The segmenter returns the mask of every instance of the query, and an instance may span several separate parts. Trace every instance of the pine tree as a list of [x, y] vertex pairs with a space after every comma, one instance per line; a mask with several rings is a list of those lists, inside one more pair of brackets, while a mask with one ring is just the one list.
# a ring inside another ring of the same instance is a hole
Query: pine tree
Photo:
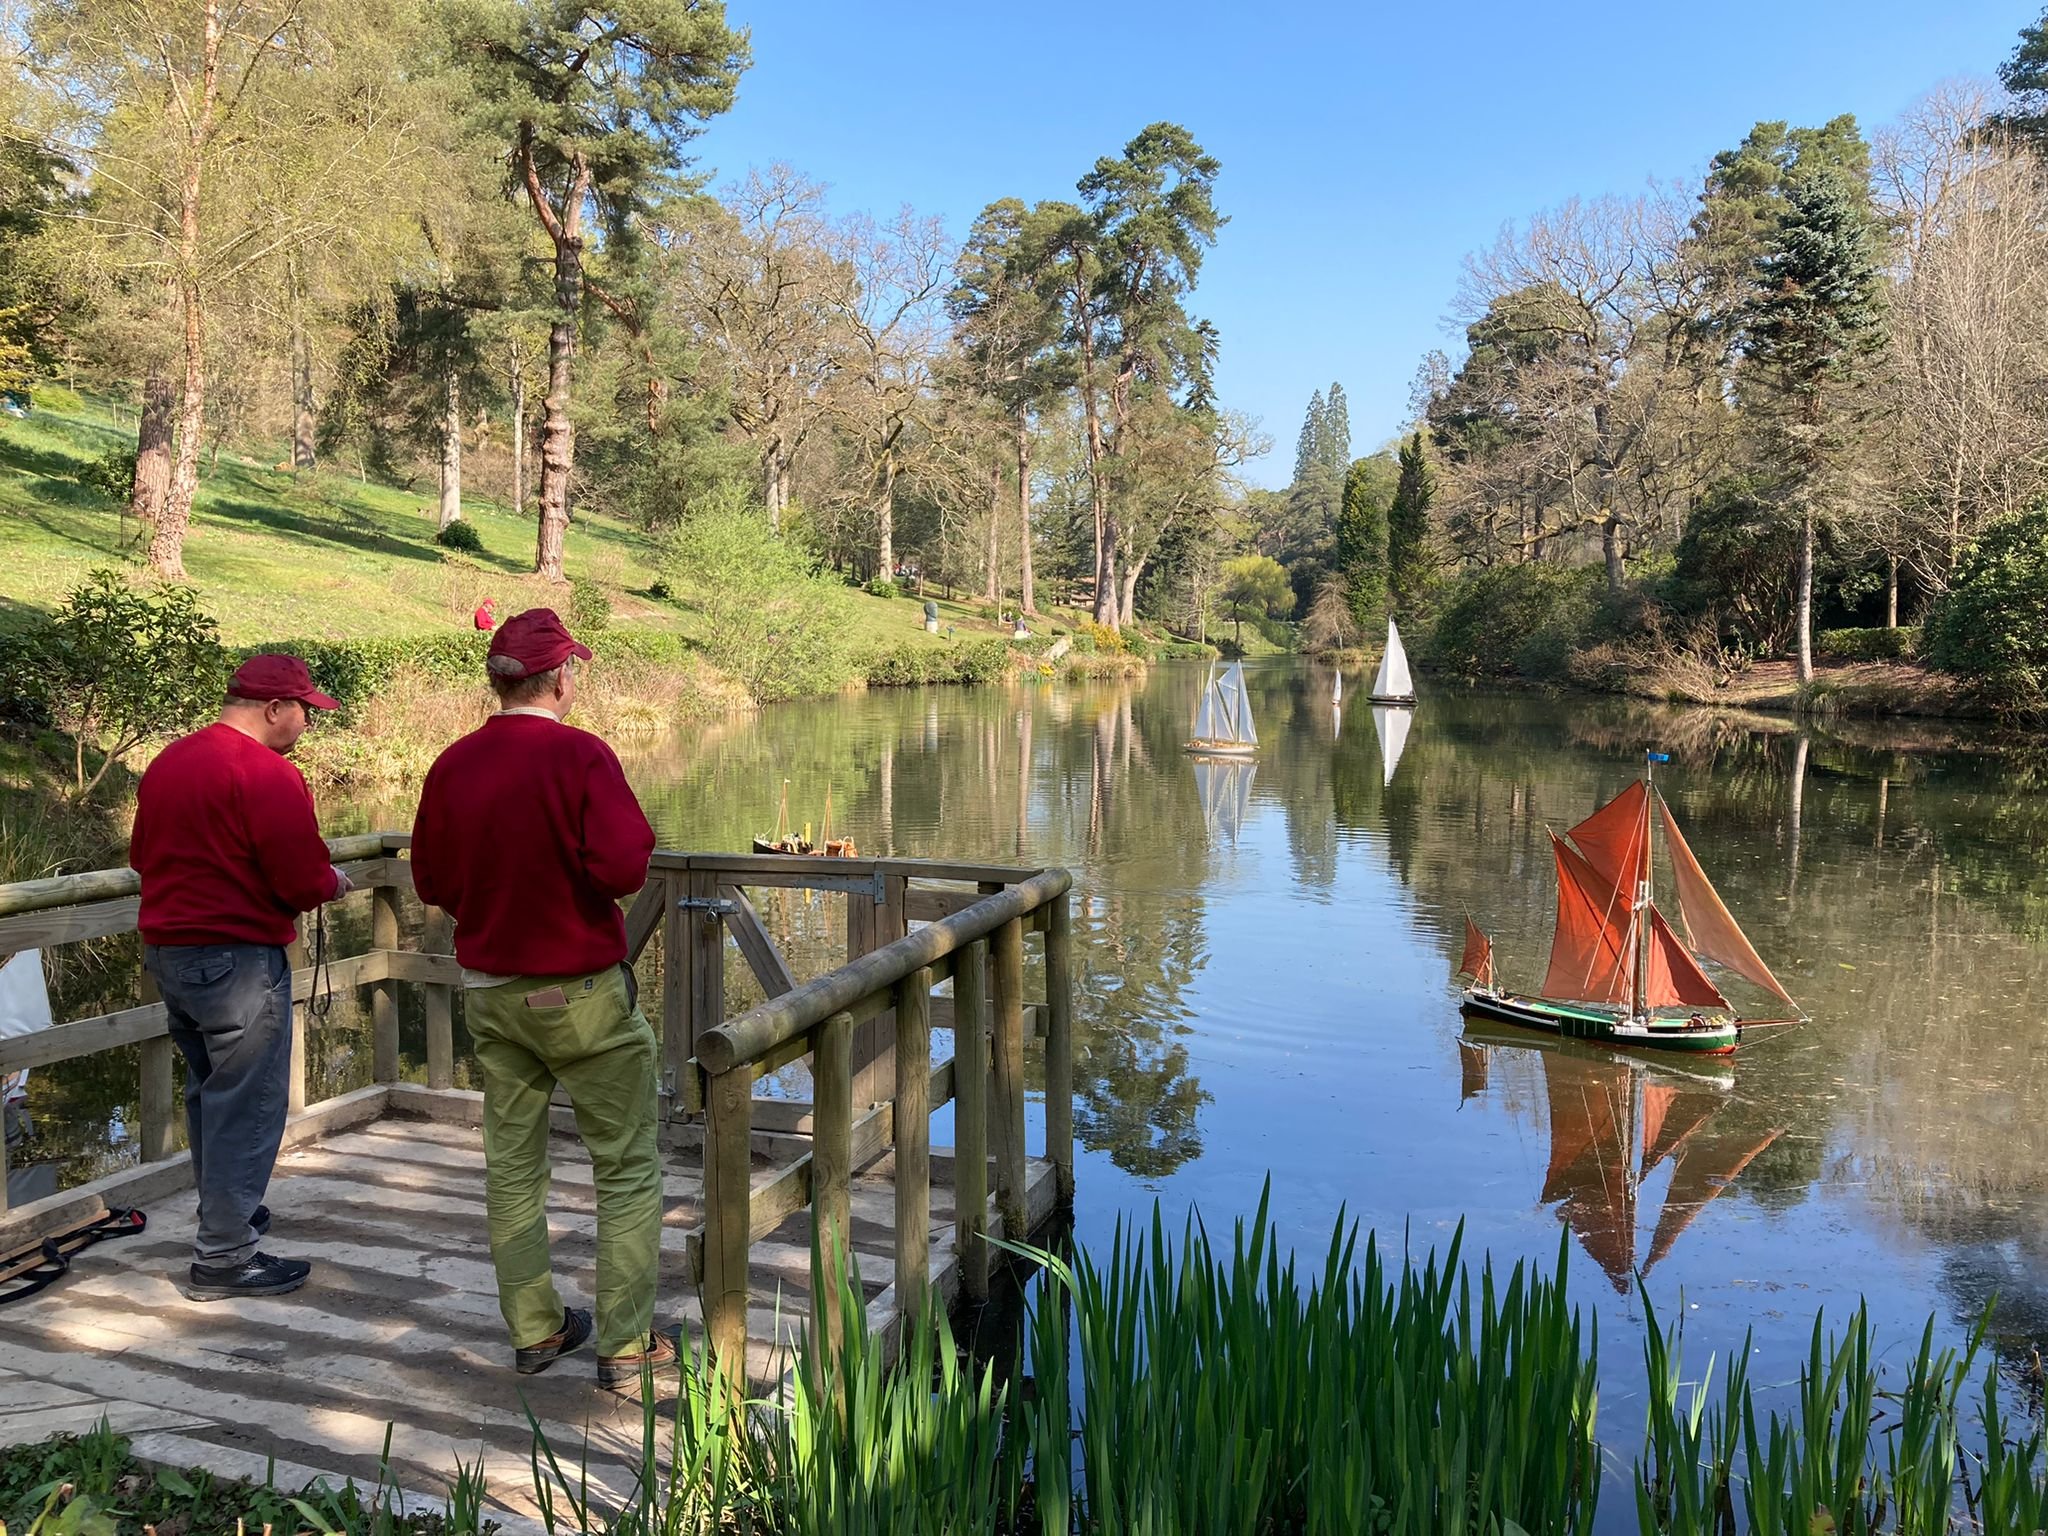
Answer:
[[1297, 442], [1297, 454], [1293, 477], [1293, 484], [1299, 484], [1309, 477], [1312, 467], [1321, 461], [1319, 450], [1323, 435], [1323, 427], [1326, 410], [1322, 393], [1318, 391], [1312, 395]]
[[1363, 629], [1370, 630], [1382, 620], [1387, 593], [1388, 511], [1393, 481], [1392, 467], [1382, 454], [1355, 461], [1346, 473], [1340, 506], [1335, 522], [1335, 561], [1354, 620]]
[[1422, 436], [1419, 430], [1401, 445], [1398, 454], [1399, 476], [1388, 514], [1388, 583], [1397, 611], [1410, 613], [1420, 595], [1427, 569], [1426, 546], [1430, 508], [1434, 494], [1434, 471], [1425, 452]]
[[1746, 315], [1746, 352], [1765, 384], [1762, 399], [1786, 474], [1784, 499], [1800, 527], [1796, 579], [1797, 676], [1804, 683], [1813, 676], [1811, 632], [1814, 547], [1817, 524], [1838, 510], [1837, 473], [1859, 415], [1852, 395], [1867, 379], [1887, 336], [1879, 255], [1868, 187], [1827, 168], [1791, 188], [1787, 209], [1757, 266], [1756, 288]]
[[1351, 434], [1346, 397], [1341, 384], [1333, 382], [1324, 398], [1324, 408], [1315, 454], [1317, 460], [1339, 475], [1345, 473], [1351, 461]]

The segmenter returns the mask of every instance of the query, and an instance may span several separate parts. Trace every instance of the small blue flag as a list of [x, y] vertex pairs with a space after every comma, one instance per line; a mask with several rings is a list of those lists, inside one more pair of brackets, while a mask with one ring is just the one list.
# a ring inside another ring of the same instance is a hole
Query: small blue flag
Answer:
[[1656, 763], [1669, 763], [1671, 759], [1669, 754], [1657, 752], [1647, 752], [1646, 757], [1649, 762]]

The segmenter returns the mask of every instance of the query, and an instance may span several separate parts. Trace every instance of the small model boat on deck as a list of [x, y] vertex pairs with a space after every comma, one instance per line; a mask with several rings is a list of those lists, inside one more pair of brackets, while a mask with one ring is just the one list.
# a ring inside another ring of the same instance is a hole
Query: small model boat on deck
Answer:
[[856, 844], [852, 838], [834, 838], [832, 834], [832, 791], [828, 783], [818, 841], [819, 851], [825, 857], [852, 858], [857, 856]]
[[1417, 701], [1409, 664], [1394, 621], [1389, 617], [1386, 642], [1381, 662], [1369, 695], [1369, 702], [1376, 705], [1413, 706]]
[[790, 829], [788, 809], [789, 783], [786, 779], [783, 784], [776, 825], [774, 833], [767, 837], [756, 835], [752, 841], [755, 853], [794, 855], [810, 855], [816, 850], [808, 835], [808, 826], [800, 836]]
[[1197, 756], [1247, 758], [1257, 755], [1258, 739], [1251, 715], [1241, 661], [1235, 662], [1219, 676], [1213, 661], [1195, 719], [1193, 737], [1184, 744], [1184, 750]]
[[[1490, 939], [1467, 917], [1465, 949], [1456, 974], [1471, 977], [1463, 1002], [1465, 1012], [1564, 1036], [1626, 1047], [1713, 1053], [1733, 1052], [1746, 1025], [1784, 1020], [1743, 1020], [1699, 962], [1712, 961], [1796, 1008], [1796, 1004], [1743, 934], [1685, 841], [1665, 801], [1652, 784], [1650, 764], [1669, 759], [1648, 753], [1643, 778], [1560, 838], [1552, 834], [1558, 884], [1556, 921], [1548, 970], [1535, 996], [1507, 992], [1496, 982]], [[1675, 931], [1652, 898], [1653, 807], [1672, 866], [1680, 921]]]

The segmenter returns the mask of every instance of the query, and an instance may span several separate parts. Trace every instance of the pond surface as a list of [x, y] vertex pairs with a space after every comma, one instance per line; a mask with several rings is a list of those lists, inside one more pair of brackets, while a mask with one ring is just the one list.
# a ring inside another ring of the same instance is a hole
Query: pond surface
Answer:
[[[1284, 1232], [1319, 1254], [1340, 1211], [1417, 1250], [1446, 1244], [1462, 1220], [1467, 1253], [1555, 1264], [1562, 1241], [1576, 1296], [1600, 1309], [1613, 1383], [1601, 1429], [1626, 1441], [1641, 1412], [1632, 1395], [1643, 1282], [1660, 1316], [1686, 1315], [1691, 1352], [1727, 1351], [1754, 1327], [1759, 1383], [1794, 1375], [1817, 1307], [1839, 1318], [1863, 1296], [1900, 1366], [1930, 1314], [1955, 1339], [1996, 1294], [2001, 1352], [2017, 1366], [2048, 1333], [2048, 874], [2048, 780], [2040, 763], [1952, 734], [1861, 725], [1812, 734], [1764, 717], [1671, 712], [1611, 701], [1427, 689], [1394, 761], [1388, 721], [1360, 702], [1334, 712], [1329, 671], [1277, 662], [1247, 669], [1263, 747], [1252, 771], [1201, 769], [1182, 752], [1202, 669], [1167, 665], [1136, 684], [878, 692], [780, 708], [622, 755], [666, 847], [731, 849], [772, 826], [785, 778], [794, 822], [818, 821], [829, 784], [836, 828], [871, 853], [1072, 866], [1083, 960], [1078, 1030], [1079, 1237], [1093, 1244], [1158, 1198], [1172, 1223], [1198, 1204], [1214, 1230], [1254, 1208], [1266, 1184]], [[1504, 980], [1534, 986], [1548, 951], [1555, 881], [1545, 828], [1567, 829], [1638, 775], [1645, 746], [1672, 755], [1658, 782], [1724, 900], [1812, 1021], [1752, 1035], [1735, 1057], [1645, 1060], [1464, 1025], [1451, 977], [1468, 912], [1493, 933]], [[328, 807], [337, 828], [405, 824], [408, 806]]]

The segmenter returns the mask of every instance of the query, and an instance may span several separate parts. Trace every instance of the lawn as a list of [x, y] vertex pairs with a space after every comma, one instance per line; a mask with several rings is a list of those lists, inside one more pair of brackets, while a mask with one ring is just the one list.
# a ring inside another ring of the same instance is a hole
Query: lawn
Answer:
[[[454, 554], [434, 544], [436, 499], [429, 483], [403, 489], [328, 468], [304, 474], [264, 467], [267, 459], [227, 451], [201, 480], [185, 551], [186, 570], [230, 644], [416, 634], [465, 625], [484, 597], [496, 598], [500, 615], [539, 603], [567, 609], [567, 594], [531, 575], [535, 520], [485, 498], [464, 497], [464, 511], [484, 543], [481, 555]], [[125, 503], [78, 478], [109, 452], [133, 448], [132, 414], [122, 423], [105, 403], [50, 390], [27, 419], [0, 418], [0, 527], [5, 527], [5, 561], [0, 566], [0, 627], [16, 627], [53, 608], [98, 565], [142, 567], [146, 531], [125, 516]], [[652, 598], [659, 551], [640, 530], [585, 512], [568, 529], [565, 564], [571, 580], [595, 582], [611, 599], [616, 623], [693, 633], [700, 616], [685, 604]], [[848, 633], [858, 648], [893, 642], [945, 644], [925, 636], [921, 600], [853, 592]], [[998, 634], [973, 605], [941, 601], [941, 622], [963, 633]]]

